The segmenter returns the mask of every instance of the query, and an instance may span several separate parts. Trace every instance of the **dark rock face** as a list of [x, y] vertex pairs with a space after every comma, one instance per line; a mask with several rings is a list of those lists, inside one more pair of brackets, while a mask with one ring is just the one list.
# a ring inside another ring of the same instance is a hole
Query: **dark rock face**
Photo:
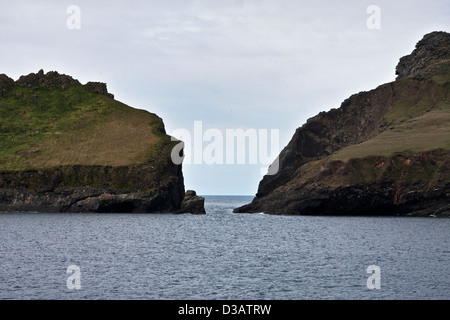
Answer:
[[202, 214], [206, 214], [205, 208], [204, 207], [204, 203], [205, 199], [203, 197], [197, 196], [196, 192], [192, 190], [187, 190], [186, 193], [181, 205], [180, 213]]
[[108, 93], [106, 83], [96, 82], [89, 82], [85, 85], [89, 90], [102, 95], [105, 95], [109, 97], [114, 98], [114, 95], [110, 93]]
[[432, 32], [432, 33], [425, 35], [423, 39], [417, 43], [416, 48], [410, 55], [401, 58], [399, 63], [396, 68], [397, 79], [401, 79], [413, 75], [417, 75], [425, 71], [433, 71], [434, 66], [433, 62], [440, 61], [450, 58], [450, 34], [446, 32]]
[[79, 81], [74, 79], [71, 77], [63, 74], [59, 74], [59, 73], [55, 71], [51, 71], [44, 74], [44, 71], [42, 69], [37, 73], [31, 73], [25, 76], [21, 76], [14, 84], [20, 87], [30, 87], [34, 85], [39, 85], [40, 87], [49, 89], [60, 88], [64, 89], [68, 86], [73, 85], [80, 85]]
[[14, 80], [10, 78], [4, 74], [0, 74], [0, 95], [6, 97], [9, 89], [13, 86], [14, 86]]
[[[67, 75], [61, 74], [55, 71], [51, 71], [46, 73], [42, 69], [37, 73], [32, 73], [22, 76], [16, 81], [3, 74], [0, 74], [0, 94], [6, 95], [7, 90], [12, 86], [25, 87], [30, 87], [34, 85], [37, 85], [42, 88], [51, 89], [59, 88], [64, 89], [74, 85], [81, 85], [79, 81]], [[114, 95], [108, 92], [106, 84], [101, 82], [89, 82], [84, 85], [88, 90], [114, 99]]]
[[264, 177], [259, 186], [257, 197], [266, 195], [279, 186], [291, 180], [296, 170], [305, 163], [326, 157], [346, 146], [359, 143], [373, 135], [374, 130], [379, 129], [385, 121], [382, 116], [392, 104], [393, 92], [397, 90], [392, 84], [386, 84], [375, 90], [354, 95], [342, 103], [341, 108], [321, 113], [315, 117], [308, 120], [306, 124], [297, 130], [292, 139], [279, 156], [279, 169], [278, 174]]
[[129, 213], [170, 212], [176, 210], [175, 206], [164, 199], [164, 195], [156, 193], [139, 193], [135, 192], [123, 193], [114, 190], [82, 188], [71, 188], [69, 189], [58, 189], [50, 191], [33, 191], [21, 189], [0, 190], [0, 210], [5, 211], [25, 211], [48, 212], [75, 213]]
[[[318, 162], [314, 169], [308, 174], [297, 172], [289, 182], [279, 187], [264, 197], [257, 198], [252, 203], [236, 209], [235, 212], [264, 212], [274, 214], [297, 215], [379, 215], [450, 216], [450, 152], [435, 151], [407, 157], [395, 156], [390, 158], [374, 157], [352, 160], [347, 163], [339, 161], [330, 162], [325, 159]], [[422, 179], [427, 176], [433, 179]]]
[[70, 212], [123, 213], [174, 213], [179, 210], [185, 194], [184, 183], [181, 166], [174, 165], [169, 159], [165, 164], [159, 166], [156, 171], [151, 163], [133, 167], [71, 166], [15, 172], [0, 172], [0, 211]]
[[437, 51], [440, 56], [448, 55], [450, 46], [450, 34], [438, 32], [425, 36], [412, 55], [402, 58], [397, 69], [400, 78], [394, 82], [382, 85], [373, 90], [356, 94], [344, 101], [339, 109], [323, 112], [310, 119], [302, 127], [297, 129], [292, 139], [279, 155], [279, 170], [277, 174], [264, 177], [260, 183], [255, 199], [251, 203], [235, 209], [235, 213], [258, 213], [298, 215], [352, 215], [379, 214], [450, 215], [448, 208], [450, 201], [450, 166], [448, 150], [436, 150], [424, 158], [424, 153], [408, 155], [408, 165], [395, 158], [379, 161], [380, 157], [352, 160], [347, 163], [330, 161], [330, 157], [347, 146], [358, 145], [391, 129], [389, 121], [385, 119], [386, 114], [405, 101], [421, 101], [422, 97], [437, 93], [444, 98], [448, 95], [448, 86], [437, 84], [420, 72], [448, 72], [449, 68], [445, 61], [441, 63], [433, 58]]

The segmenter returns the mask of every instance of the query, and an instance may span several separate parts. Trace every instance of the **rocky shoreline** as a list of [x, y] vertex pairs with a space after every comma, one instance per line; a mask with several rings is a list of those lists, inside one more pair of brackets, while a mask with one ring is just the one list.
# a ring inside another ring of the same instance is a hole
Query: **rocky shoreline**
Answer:
[[183, 198], [181, 207], [177, 205], [179, 202], [179, 198], [172, 199], [175, 193], [169, 191], [165, 192], [157, 191], [159, 192], [119, 192], [114, 190], [102, 189], [80, 188], [63, 188], [49, 191], [39, 191], [19, 190], [15, 189], [9, 190], [0, 190], [0, 211], [9, 212], [33, 212], [56, 213], [175, 213], [206, 214], [204, 207], [204, 198], [196, 196], [192, 197], [188, 190]]
[[[264, 197], [255, 199], [252, 203], [235, 209], [235, 213], [252, 213], [261, 212], [278, 215], [314, 215], [403, 216], [425, 216], [450, 217], [450, 182], [446, 181], [449, 175], [450, 161], [450, 152], [436, 151], [409, 157], [397, 156], [388, 159], [376, 157], [355, 160], [345, 163], [339, 161], [333, 162], [322, 161], [307, 175], [298, 175], [287, 184], [278, 188]], [[364, 172], [355, 177], [355, 172], [363, 168]], [[432, 179], [421, 179], [426, 174]], [[425, 167], [429, 172], [425, 173]]]
[[0, 211], [68, 212], [132, 212], [136, 213], [155, 212], [172, 212], [180, 210], [182, 201], [184, 197], [184, 185], [181, 167], [173, 165], [169, 158], [164, 169], [160, 167], [159, 171], [152, 168], [150, 164], [138, 166], [122, 167], [80, 166], [70, 166], [33, 170], [0, 172]]

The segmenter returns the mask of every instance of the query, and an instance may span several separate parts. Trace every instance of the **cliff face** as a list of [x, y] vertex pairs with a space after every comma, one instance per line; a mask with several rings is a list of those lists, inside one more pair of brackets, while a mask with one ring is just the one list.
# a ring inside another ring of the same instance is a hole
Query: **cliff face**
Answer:
[[114, 100], [114, 96], [107, 91], [106, 84], [97, 82], [89, 82], [84, 86], [71, 77], [54, 72], [45, 73], [41, 71], [20, 77], [16, 82], [5, 75], [0, 75], [0, 108], [2, 115], [0, 122], [0, 211], [84, 212], [175, 212], [180, 210], [185, 191], [181, 165], [175, 165], [171, 160], [171, 152], [176, 143], [165, 132], [162, 120], [149, 112], [132, 108]]
[[279, 156], [280, 169], [276, 175], [264, 177], [260, 183], [257, 195], [252, 203], [236, 209], [235, 212], [263, 212], [273, 214], [322, 214], [326, 215], [405, 214], [425, 215], [434, 214], [450, 214], [450, 164], [449, 160], [450, 140], [450, 104], [448, 100], [450, 85], [450, 34], [443, 32], [435, 32], [425, 36], [418, 44], [411, 55], [401, 58], [396, 70], [398, 77], [394, 82], [382, 85], [374, 90], [353, 95], [342, 103], [340, 108], [318, 114], [297, 130], [292, 139]]

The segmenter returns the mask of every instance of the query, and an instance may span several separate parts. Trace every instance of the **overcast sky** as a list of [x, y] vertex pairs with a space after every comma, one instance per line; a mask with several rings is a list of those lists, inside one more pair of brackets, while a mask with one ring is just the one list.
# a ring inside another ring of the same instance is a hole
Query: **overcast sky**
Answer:
[[[279, 130], [280, 150], [287, 144], [297, 128], [319, 112], [339, 107], [342, 101], [352, 94], [373, 89], [379, 85], [395, 79], [395, 67], [400, 57], [410, 53], [423, 35], [432, 31], [450, 31], [450, 0], [369, 1], [359, 0], [328, 0], [310, 1], [288, 0], [218, 0], [38, 1], [0, 1], [0, 71], [15, 79], [22, 75], [42, 69], [71, 75], [83, 83], [90, 81], [106, 82], [116, 99], [134, 107], [151, 111], [162, 117], [169, 134], [182, 127], [194, 133], [194, 121], [202, 121], [203, 129], [214, 128], [225, 134], [225, 129]], [[234, 194], [255, 195], [261, 177], [259, 165], [187, 165], [183, 166], [186, 189], [194, 189], [200, 194]], [[79, 29], [68, 29], [67, 20], [74, 21], [67, 9], [71, 4], [80, 8]], [[371, 4], [380, 8], [379, 28], [368, 28], [367, 21], [374, 22], [373, 12], [366, 11]]]

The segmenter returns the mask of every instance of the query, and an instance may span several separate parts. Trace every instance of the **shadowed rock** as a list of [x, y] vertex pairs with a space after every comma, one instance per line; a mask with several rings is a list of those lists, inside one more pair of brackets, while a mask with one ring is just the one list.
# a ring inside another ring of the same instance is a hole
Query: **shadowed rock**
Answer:
[[205, 201], [204, 197], [197, 196], [196, 192], [192, 190], [188, 190], [186, 193], [181, 205], [181, 208], [180, 213], [202, 214], [206, 214], [206, 212], [204, 206], [204, 201]]
[[413, 75], [417, 75], [424, 72], [431, 72], [436, 71], [443, 65], [439, 62], [450, 59], [450, 34], [446, 32], [433, 32], [424, 36], [423, 39], [418, 42], [415, 49], [411, 54], [401, 58], [396, 68], [397, 79], [401, 79]]
[[13, 86], [14, 86], [14, 80], [10, 78], [6, 75], [4, 74], [0, 74], [0, 96], [6, 97], [9, 89]]
[[20, 87], [30, 87], [34, 85], [38, 85], [42, 88], [51, 89], [59, 88], [64, 89], [72, 85], [80, 85], [79, 81], [67, 75], [61, 74], [55, 71], [51, 71], [46, 73], [41, 69], [38, 73], [31, 73], [27, 75], [21, 76], [14, 84]]
[[110, 93], [108, 93], [106, 83], [98, 82], [89, 82], [87, 83], [86, 83], [85, 87], [89, 90], [99, 94], [105, 95], [111, 98], [114, 98], [114, 95]]

